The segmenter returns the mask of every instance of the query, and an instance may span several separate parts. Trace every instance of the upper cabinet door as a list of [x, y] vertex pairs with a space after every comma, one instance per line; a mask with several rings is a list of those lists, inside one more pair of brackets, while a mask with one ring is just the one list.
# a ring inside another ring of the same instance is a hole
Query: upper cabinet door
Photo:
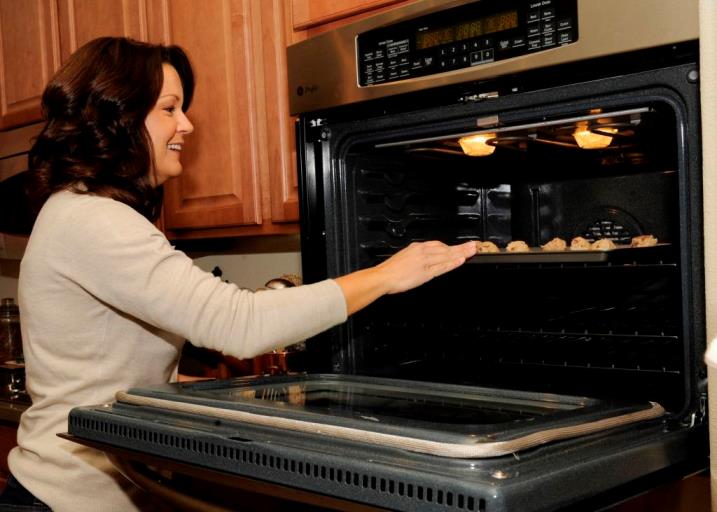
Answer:
[[293, 26], [294, 30], [303, 30], [312, 28], [365, 13], [370, 14], [398, 3], [405, 3], [412, 0], [291, 0], [292, 8]]
[[67, 57], [85, 42], [100, 36], [126, 36], [142, 40], [147, 40], [147, 28], [145, 0], [0, 0], [0, 131], [41, 120], [40, 103], [42, 92], [54, 72]]
[[182, 154], [183, 174], [165, 183], [164, 221], [166, 230], [178, 230], [256, 225], [262, 222], [259, 184], [260, 170], [260, 155], [256, 100], [261, 84], [261, 62], [257, 60], [254, 46], [261, 33], [260, 16], [263, 0], [149, 0], [148, 6], [151, 41], [179, 45], [187, 51], [193, 66], [196, 82], [195, 94], [188, 115], [194, 126], [194, 133], [186, 137]]
[[147, 41], [147, 18], [144, 0], [58, 0], [59, 7], [60, 37], [61, 53], [63, 62], [78, 48], [87, 42], [98, 37], [107, 36], [124, 36], [139, 40]]
[[41, 96], [46, 84], [60, 63], [59, 37], [56, 5], [54, 0], [0, 0], [0, 130], [31, 123], [41, 119], [40, 104]]

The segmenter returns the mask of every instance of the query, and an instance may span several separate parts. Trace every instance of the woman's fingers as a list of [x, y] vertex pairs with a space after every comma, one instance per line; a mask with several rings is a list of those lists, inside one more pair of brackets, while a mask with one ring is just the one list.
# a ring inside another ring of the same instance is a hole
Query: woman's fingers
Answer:
[[431, 267], [433, 277], [436, 277], [455, 269], [462, 265], [466, 260], [466, 258], [461, 256], [461, 257], [456, 258], [436, 264]]

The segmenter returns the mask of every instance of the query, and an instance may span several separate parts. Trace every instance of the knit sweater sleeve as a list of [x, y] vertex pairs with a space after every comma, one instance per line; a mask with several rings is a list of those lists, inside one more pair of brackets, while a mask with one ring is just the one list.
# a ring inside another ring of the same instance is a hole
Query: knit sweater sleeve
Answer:
[[225, 282], [195, 266], [190, 258], [170, 245], [165, 236], [143, 217], [124, 204], [105, 198], [83, 196], [62, 221], [62, 235], [55, 240], [60, 246], [55, 254], [59, 271], [97, 298], [114, 308], [143, 322], [184, 337], [196, 345], [216, 350], [240, 358], [246, 358], [305, 339], [344, 321], [347, 315], [343, 292], [335, 281], [327, 280], [311, 285], [255, 293]]

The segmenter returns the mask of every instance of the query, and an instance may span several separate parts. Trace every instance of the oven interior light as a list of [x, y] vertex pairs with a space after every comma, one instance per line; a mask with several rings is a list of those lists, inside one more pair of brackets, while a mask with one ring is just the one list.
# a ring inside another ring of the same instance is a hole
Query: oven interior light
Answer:
[[578, 126], [573, 133], [573, 137], [580, 148], [587, 149], [600, 149], [608, 147], [612, 141], [613, 137], [605, 134], [606, 133], [616, 133], [617, 129], [613, 127], [601, 127], [598, 125], [592, 129], [598, 130], [603, 133], [596, 133], [587, 127], [585, 126]]
[[470, 156], [487, 156], [491, 154], [495, 151], [495, 146], [487, 143], [490, 139], [494, 139], [496, 135], [492, 133], [485, 133], [483, 134], [479, 134], [462, 137], [458, 141], [464, 153]]

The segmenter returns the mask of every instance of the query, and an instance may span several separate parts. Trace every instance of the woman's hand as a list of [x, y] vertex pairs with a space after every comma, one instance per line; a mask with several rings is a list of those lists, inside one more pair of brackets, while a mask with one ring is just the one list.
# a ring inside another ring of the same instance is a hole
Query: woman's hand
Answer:
[[459, 267], [470, 257], [476, 253], [476, 245], [473, 241], [451, 247], [439, 241], [430, 241], [421, 243], [414, 242], [377, 266], [376, 269], [382, 273], [384, 282], [387, 287], [386, 293], [391, 294], [403, 292], [421, 285], [435, 277]]
[[458, 267], [476, 253], [476, 245], [473, 241], [451, 247], [439, 241], [431, 241], [411, 244], [377, 266], [362, 270], [337, 278], [336, 282], [341, 286], [346, 299], [348, 315], [358, 311], [383, 295], [399, 293], [420, 286], [433, 278]]

